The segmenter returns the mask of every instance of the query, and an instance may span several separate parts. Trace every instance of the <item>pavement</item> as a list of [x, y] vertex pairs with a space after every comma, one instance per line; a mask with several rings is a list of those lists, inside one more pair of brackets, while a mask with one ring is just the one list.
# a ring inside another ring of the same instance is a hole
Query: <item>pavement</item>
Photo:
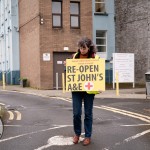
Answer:
[[[6, 85], [5, 89], [3, 89], [3, 86], [0, 86], [0, 91], [9, 91], [22, 93], [29, 94], [31, 94], [46, 97], [56, 97], [71, 98], [71, 92], [64, 92], [61, 90], [41, 90], [29, 87], [26, 87], [24, 88], [19, 85]], [[115, 98], [132, 99], [145, 99], [146, 101], [146, 89], [144, 88], [132, 88], [128, 89], [119, 89], [119, 95], [116, 95], [116, 91], [115, 89], [107, 90], [101, 93], [96, 95], [95, 98]], [[3, 105], [0, 104], [0, 117], [2, 117], [4, 113], [4, 109]], [[148, 96], [148, 100], [150, 99]]]

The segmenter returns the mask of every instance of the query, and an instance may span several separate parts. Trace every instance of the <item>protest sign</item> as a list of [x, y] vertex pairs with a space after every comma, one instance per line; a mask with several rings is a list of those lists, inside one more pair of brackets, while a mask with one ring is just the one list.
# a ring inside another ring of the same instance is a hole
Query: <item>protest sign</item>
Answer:
[[66, 91], [97, 91], [102, 90], [100, 91], [105, 91], [105, 60], [103, 59], [67, 59], [66, 62]]

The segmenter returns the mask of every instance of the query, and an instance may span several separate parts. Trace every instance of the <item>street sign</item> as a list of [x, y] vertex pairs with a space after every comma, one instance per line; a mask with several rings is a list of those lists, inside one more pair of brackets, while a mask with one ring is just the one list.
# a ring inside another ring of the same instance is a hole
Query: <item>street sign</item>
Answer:
[[50, 53], [43, 53], [43, 61], [50, 61]]
[[132, 53], [113, 53], [113, 86], [114, 88], [114, 84], [116, 81], [116, 74], [118, 71], [118, 79], [119, 83], [133, 83], [134, 85], [134, 54]]

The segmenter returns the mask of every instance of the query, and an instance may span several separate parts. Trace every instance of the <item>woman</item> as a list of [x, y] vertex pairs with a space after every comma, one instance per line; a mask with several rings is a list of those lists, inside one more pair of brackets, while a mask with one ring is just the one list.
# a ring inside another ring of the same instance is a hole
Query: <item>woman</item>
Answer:
[[[76, 92], [72, 92], [73, 108], [73, 122], [75, 135], [73, 138], [73, 143], [76, 144], [78, 143], [81, 133], [82, 123], [81, 119], [82, 109], [82, 100], [84, 103], [84, 122], [85, 138], [83, 141], [83, 145], [85, 146], [90, 144], [91, 142], [92, 129], [93, 117], [93, 103], [95, 94], [97, 94], [97, 92], [93, 92], [95, 91], [89, 93], [85, 91], [74, 91]], [[96, 48], [93, 43], [89, 38], [85, 37], [86, 38], [82, 38], [78, 43], [78, 48], [79, 46], [78, 52], [74, 54], [73, 58], [76, 59], [81, 59], [96, 58], [100, 58], [96, 55]]]

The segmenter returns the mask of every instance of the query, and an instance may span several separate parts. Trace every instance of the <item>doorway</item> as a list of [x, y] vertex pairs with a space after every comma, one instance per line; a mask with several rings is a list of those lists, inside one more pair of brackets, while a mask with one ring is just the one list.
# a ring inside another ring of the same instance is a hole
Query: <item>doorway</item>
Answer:
[[53, 80], [54, 78], [53, 83], [53, 88], [56, 89], [62, 89], [62, 73], [66, 74], [65, 73], [65, 67], [63, 62], [68, 58], [72, 58], [72, 54], [76, 53], [74, 52], [53, 52]]

